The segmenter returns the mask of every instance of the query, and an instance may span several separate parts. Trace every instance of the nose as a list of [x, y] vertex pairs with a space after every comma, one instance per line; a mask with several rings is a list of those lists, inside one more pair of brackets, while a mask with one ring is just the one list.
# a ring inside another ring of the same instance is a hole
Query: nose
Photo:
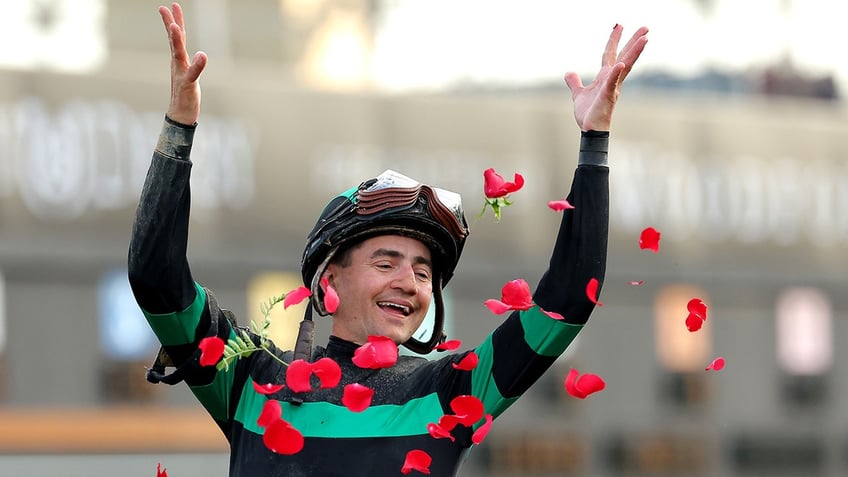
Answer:
[[391, 284], [393, 288], [400, 289], [405, 293], [411, 295], [417, 293], [418, 287], [418, 282], [413, 268], [409, 266], [404, 267], [400, 267], [397, 272]]

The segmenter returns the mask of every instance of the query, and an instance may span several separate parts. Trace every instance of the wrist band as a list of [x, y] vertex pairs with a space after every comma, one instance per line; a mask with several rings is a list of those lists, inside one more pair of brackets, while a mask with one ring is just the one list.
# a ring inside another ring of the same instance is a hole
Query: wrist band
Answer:
[[587, 165], [608, 166], [608, 155], [609, 131], [598, 131], [590, 130], [581, 132], [581, 140], [578, 161], [578, 165]]

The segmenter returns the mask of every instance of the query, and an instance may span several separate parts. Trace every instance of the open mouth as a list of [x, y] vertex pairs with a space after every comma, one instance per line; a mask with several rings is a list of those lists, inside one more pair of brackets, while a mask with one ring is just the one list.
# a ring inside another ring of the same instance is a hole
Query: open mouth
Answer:
[[393, 313], [400, 314], [406, 317], [411, 313], [410, 307], [390, 302], [378, 302], [377, 304], [380, 308]]

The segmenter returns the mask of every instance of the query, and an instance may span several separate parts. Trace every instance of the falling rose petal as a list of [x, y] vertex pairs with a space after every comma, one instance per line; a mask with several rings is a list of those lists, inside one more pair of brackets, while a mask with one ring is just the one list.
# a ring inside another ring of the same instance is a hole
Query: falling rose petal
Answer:
[[296, 289], [291, 291], [285, 295], [283, 302], [284, 309], [286, 309], [290, 306], [299, 304], [307, 297], [311, 296], [311, 291], [304, 286], [301, 286]]
[[442, 438], [449, 438], [452, 442], [455, 441], [455, 437], [449, 431], [437, 424], [433, 423], [428, 423], [427, 428], [428, 432], [432, 437], [437, 439]]
[[584, 400], [590, 394], [603, 390], [605, 387], [605, 382], [600, 376], [590, 373], [580, 375], [577, 370], [572, 368], [566, 378], [565, 383], [565, 388], [568, 393], [573, 396]]
[[461, 395], [454, 398], [450, 403], [451, 408], [459, 419], [459, 423], [468, 426], [472, 426], [482, 418], [485, 412], [484, 405], [480, 399], [471, 395]]
[[599, 283], [596, 278], [591, 278], [588, 283], [586, 287], [586, 293], [589, 300], [593, 303], [600, 307], [604, 305], [598, 301], [598, 291]]
[[722, 357], [717, 357], [705, 368], [706, 372], [711, 370], [715, 371], [719, 371], [725, 367], [725, 359]]
[[547, 311], [543, 309], [540, 308], [540, 311], [551, 318], [552, 318], [556, 320], [564, 320], [564, 316], [556, 312], [551, 311]]
[[324, 357], [312, 364], [312, 372], [320, 379], [320, 388], [324, 389], [336, 387], [340, 381], [342, 372], [338, 364], [332, 359], [328, 357]]
[[478, 365], [479, 359], [475, 352], [471, 351], [457, 363], [452, 363], [452, 368], [459, 370], [469, 371], [473, 369]]
[[478, 444], [482, 443], [486, 436], [489, 432], [493, 421], [493, 416], [490, 414], [486, 414], [485, 419], [485, 423], [478, 428], [472, 435], [472, 441], [474, 444]]
[[266, 447], [273, 452], [285, 455], [292, 455], [301, 451], [304, 445], [304, 439], [302, 434], [289, 423], [281, 419], [270, 424], [265, 430], [263, 437], [263, 441]]
[[404, 463], [401, 470], [401, 474], [408, 475], [413, 470], [429, 475], [430, 473], [429, 467], [432, 461], [431, 456], [424, 451], [420, 450], [411, 450], [406, 455]]
[[524, 184], [524, 179], [521, 174], [515, 173], [513, 182], [505, 181], [501, 175], [497, 174], [493, 168], [489, 168], [484, 171], [484, 193], [487, 198], [496, 198], [503, 197], [522, 188]]
[[574, 206], [570, 204], [566, 198], [561, 200], [548, 201], [548, 207], [554, 211], [559, 212], [568, 209], [574, 209]]
[[199, 362], [201, 366], [213, 366], [219, 361], [223, 354], [225, 344], [223, 340], [216, 336], [203, 338], [199, 343], [198, 347], [201, 351]]
[[279, 391], [286, 386], [283, 384], [276, 384], [272, 383], [260, 384], [254, 381], [253, 386], [254, 390], [259, 394], [264, 395], [268, 395], [273, 394]]
[[661, 233], [652, 227], [647, 227], [641, 232], [639, 242], [640, 249], [646, 250], [645, 249], [653, 251], [654, 253], [658, 253], [660, 245]]
[[451, 414], [447, 414], [440, 417], [438, 422], [438, 426], [444, 430], [450, 432], [461, 422], [461, 418], [459, 416]]
[[504, 313], [512, 309], [510, 306], [500, 301], [493, 299], [487, 299], [484, 303], [487, 308], [494, 314], [499, 315]]
[[703, 327], [704, 320], [703, 318], [694, 313], [689, 313], [685, 321], [685, 325], [690, 332], [694, 332], [699, 330]]
[[368, 336], [368, 342], [355, 350], [352, 362], [361, 368], [370, 369], [375, 369], [391, 367], [396, 363], [398, 356], [398, 349], [396, 344], [390, 339], [384, 336], [372, 336]]
[[157, 463], [157, 477], [168, 477], [168, 475], [166, 469], [161, 468], [161, 463]]
[[339, 298], [337, 293], [333, 287], [329, 283], [326, 277], [321, 277], [321, 284], [324, 289], [324, 306], [328, 313], [333, 314], [338, 309], [339, 303]]
[[516, 310], [527, 310], [533, 306], [532, 297], [529, 285], [524, 279], [516, 279], [508, 282], [502, 287], [502, 296], [501, 301]]
[[267, 400], [263, 406], [263, 408], [256, 422], [259, 426], [264, 428], [281, 419], [282, 409], [279, 401], [275, 400]]
[[700, 298], [692, 298], [687, 304], [687, 309], [690, 313], [699, 316], [704, 322], [707, 318], [707, 307]]
[[353, 412], [361, 412], [370, 406], [374, 394], [374, 390], [361, 384], [355, 383], [345, 385], [342, 400], [342, 404]]
[[458, 349], [461, 345], [461, 340], [448, 340], [442, 343], [441, 343], [434, 348], [435, 350], [440, 351], [454, 350]]
[[312, 371], [312, 365], [301, 358], [290, 362], [286, 370], [286, 383], [291, 391], [298, 393], [312, 391], [311, 379]]
[[644, 281], [642, 280], [636, 280], [632, 281], [629, 281], [628, 284], [632, 286], [640, 286], [644, 284]]

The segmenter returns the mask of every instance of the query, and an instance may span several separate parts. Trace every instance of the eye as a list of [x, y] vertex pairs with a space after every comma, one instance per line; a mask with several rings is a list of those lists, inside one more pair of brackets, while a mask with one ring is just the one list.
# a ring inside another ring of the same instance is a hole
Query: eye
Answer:
[[416, 275], [420, 281], [427, 281], [429, 282], [431, 279], [431, 274], [429, 270], [425, 269], [419, 269], [421, 270], [416, 270]]

